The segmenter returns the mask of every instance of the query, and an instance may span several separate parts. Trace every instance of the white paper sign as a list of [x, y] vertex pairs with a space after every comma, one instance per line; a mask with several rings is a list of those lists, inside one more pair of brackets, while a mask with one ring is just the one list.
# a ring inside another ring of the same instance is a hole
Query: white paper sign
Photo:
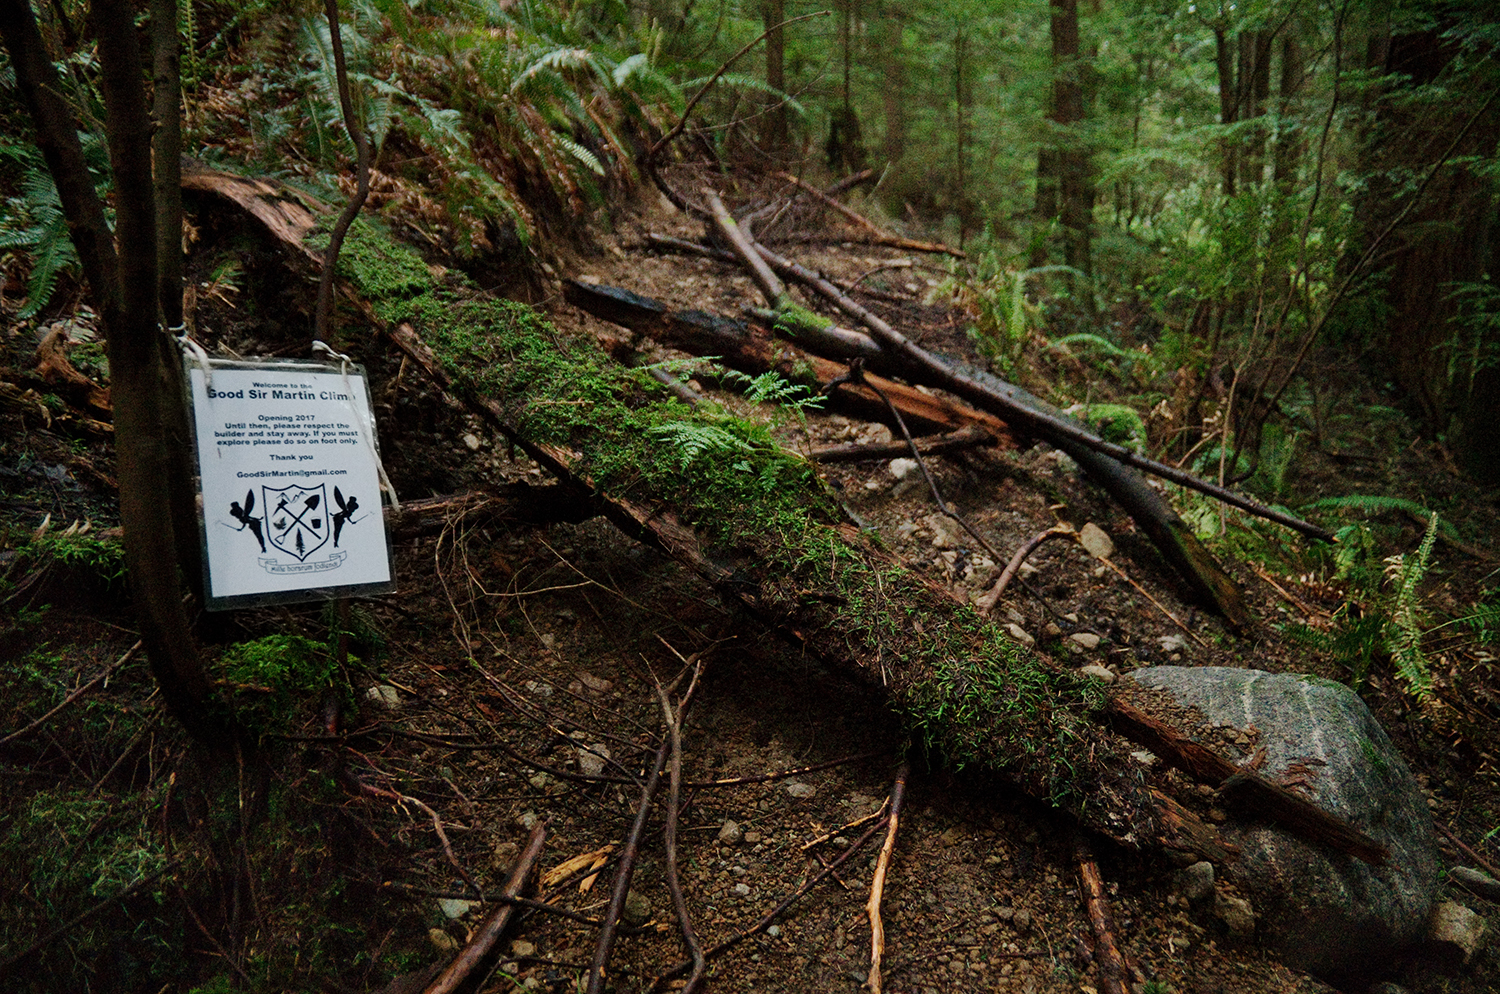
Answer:
[[258, 603], [329, 598], [353, 592], [369, 593], [392, 589], [389, 547], [381, 507], [373, 423], [363, 371], [302, 362], [211, 363], [208, 372], [197, 362], [187, 365], [198, 453], [206, 561], [206, 605], [211, 611]]

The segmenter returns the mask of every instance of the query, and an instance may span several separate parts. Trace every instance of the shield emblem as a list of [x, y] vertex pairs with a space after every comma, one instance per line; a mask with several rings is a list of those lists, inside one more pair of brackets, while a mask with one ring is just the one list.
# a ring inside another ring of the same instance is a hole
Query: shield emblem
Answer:
[[262, 487], [267, 541], [278, 549], [303, 561], [328, 541], [330, 533], [324, 484], [315, 487], [291, 486], [280, 488]]

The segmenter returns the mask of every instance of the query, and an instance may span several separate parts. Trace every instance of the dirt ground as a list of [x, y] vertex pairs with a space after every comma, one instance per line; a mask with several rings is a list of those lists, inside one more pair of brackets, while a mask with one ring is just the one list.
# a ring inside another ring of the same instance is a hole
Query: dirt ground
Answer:
[[[547, 827], [539, 897], [583, 917], [525, 914], [487, 990], [581, 991], [618, 860], [664, 727], [658, 692], [696, 655], [704, 666], [685, 719], [678, 866], [691, 919], [705, 948], [742, 934], [855, 843], [887, 800], [908, 740], [876, 690], [797, 655], [668, 559], [598, 520], [544, 527], [453, 521], [396, 546], [399, 595], [354, 605], [375, 636], [354, 646], [360, 714], [347, 716], [339, 766], [352, 775], [427, 805], [320, 793], [317, 705], [303, 700], [303, 723], [280, 740], [272, 778], [332, 825], [303, 893], [341, 880], [335, 918], [369, 913], [338, 989], [367, 989], [462, 942], [491, 906], [474, 904], [455, 863], [488, 891], [498, 887], [537, 823]], [[1094, 992], [1099, 986], [1074, 849], [1076, 833], [1066, 819], [998, 782], [914, 755], [883, 902], [885, 991], [900, 994], [959, 991]], [[1240, 638], [1182, 597], [1147, 541], [1059, 453], [1040, 446], [928, 460], [942, 495], [1005, 556], [1062, 518], [1108, 532], [1131, 584], [1068, 541], [1043, 544], [994, 612], [998, 622], [1021, 627], [1055, 660], [1122, 671], [1166, 661], [1348, 676], [1277, 629], [1328, 610], [1314, 581], [1228, 561], [1262, 626]], [[1095, 842], [1133, 992], [1264, 994], [1329, 989], [1284, 967], [1177, 890], [1170, 859]], [[1440, 718], [1418, 714], [1387, 673], [1376, 672], [1365, 695], [1427, 789], [1438, 824], [1489, 861], [1500, 862], [1493, 830], [1500, 807], [1491, 743], [1498, 688], [1493, 659], [1456, 655], [1439, 688]], [[766, 927], [712, 961], [712, 991], [860, 991], [872, 953], [865, 909], [880, 833]], [[418, 379], [389, 348], [371, 339], [367, 353], [388, 468], [405, 500], [510, 481], [542, 482], [541, 471]], [[722, 263], [647, 252], [646, 231], [698, 238], [701, 231], [650, 193], [590, 250], [554, 260], [554, 271], [621, 286], [675, 305], [731, 315], [758, 300], [751, 282]], [[905, 557], [970, 598], [991, 586], [1002, 565], [939, 516], [919, 473], [898, 480], [887, 461], [827, 465], [828, 482]], [[113, 520], [95, 476], [109, 476], [109, 449], [79, 426], [48, 428], [8, 407], [5, 515], [19, 521], [44, 507], [106, 526]], [[685, 957], [666, 882], [660, 798], [643, 835], [623, 932], [610, 959], [611, 990], [644, 991]], [[1401, 479], [1449, 494], [1472, 522], [1497, 520], [1496, 501], [1449, 472], [1438, 452], [1416, 445], [1393, 457], [1345, 466], [1312, 452], [1298, 471], [1305, 499]], [[120, 655], [133, 639], [117, 592], [66, 600], [9, 646], [68, 639], [79, 674]], [[888, 269], [883, 311], [930, 347], [969, 353], [959, 320], [917, 299], [938, 273]], [[1445, 973], [1419, 951], [1394, 963], [1389, 978], [1414, 993], [1500, 990], [1500, 958], [1492, 951]], [[315, 606], [268, 609], [203, 620], [210, 646], [276, 631], [326, 632], [326, 620]], [[911, 254], [838, 241], [793, 247], [804, 262], [847, 279]], [[791, 446], [885, 439], [883, 428], [816, 413], [783, 429]], [[1462, 599], [1494, 565], [1441, 547], [1434, 599]], [[133, 761], [122, 792], [184, 764], [184, 745], [166, 733]], [[568, 308], [555, 295], [542, 301], [561, 329], [621, 338], [625, 333]], [[0, 754], [11, 789], [36, 789], [44, 763]], [[265, 329], [221, 309], [222, 339], [266, 346]], [[148, 684], [138, 662], [116, 693], [123, 708]], [[187, 850], [196, 831], [187, 815], [162, 825]], [[261, 910], [262, 947], [294, 942]], [[1445, 894], [1492, 918], [1492, 905], [1445, 883]], [[249, 852], [243, 859], [268, 870], [290, 855]], [[1445, 856], [1474, 865], [1444, 837]], [[198, 953], [217, 955], [190, 929]]]

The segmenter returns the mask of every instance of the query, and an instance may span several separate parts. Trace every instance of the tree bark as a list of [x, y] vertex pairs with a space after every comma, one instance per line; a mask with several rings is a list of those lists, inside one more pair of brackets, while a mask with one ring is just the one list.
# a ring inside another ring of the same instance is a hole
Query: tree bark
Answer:
[[768, 32], [766, 40], [766, 84], [774, 93], [768, 98], [773, 102], [767, 107], [762, 125], [761, 140], [767, 154], [777, 162], [786, 157], [789, 144], [788, 116], [783, 97], [786, 87], [784, 63], [785, 33], [781, 25], [785, 18], [785, 0], [762, 0], [761, 11], [764, 27]]

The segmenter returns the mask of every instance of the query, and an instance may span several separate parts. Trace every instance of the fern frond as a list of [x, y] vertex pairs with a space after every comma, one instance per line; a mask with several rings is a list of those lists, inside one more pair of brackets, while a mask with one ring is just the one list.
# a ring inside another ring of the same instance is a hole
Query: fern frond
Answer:
[[679, 421], [652, 427], [648, 433], [673, 449], [680, 468], [685, 470], [699, 459], [750, 454], [755, 451], [753, 447], [726, 429], [715, 425], [694, 421]]

